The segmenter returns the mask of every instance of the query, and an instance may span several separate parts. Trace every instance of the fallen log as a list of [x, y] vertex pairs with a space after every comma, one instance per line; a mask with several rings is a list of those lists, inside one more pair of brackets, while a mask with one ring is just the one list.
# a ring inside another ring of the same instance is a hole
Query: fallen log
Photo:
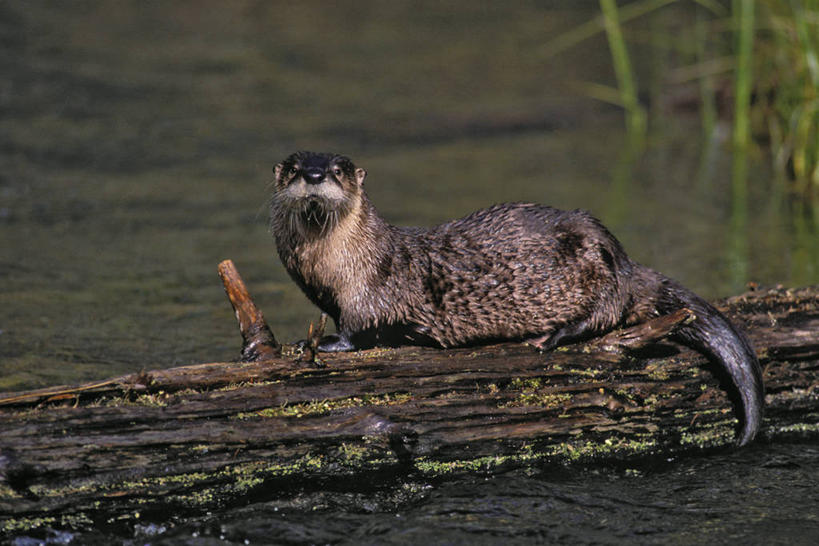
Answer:
[[[276, 341], [230, 263], [219, 268], [244, 338], [243, 360], [150, 371], [90, 384], [0, 395], [0, 536], [42, 526], [82, 529], [201, 511], [343, 483], [349, 487], [542, 465], [633, 461], [638, 458], [675, 456], [733, 445], [735, 420], [730, 402], [700, 355], [660, 341], [662, 337], [691, 317], [687, 311], [592, 341], [541, 354], [526, 345], [514, 343], [450, 350], [408, 347], [316, 356], [308, 338], [306, 354]], [[756, 290], [722, 302], [719, 307], [747, 329], [764, 366], [767, 410], [758, 442], [771, 442], [819, 436], [819, 287], [795, 289]]]

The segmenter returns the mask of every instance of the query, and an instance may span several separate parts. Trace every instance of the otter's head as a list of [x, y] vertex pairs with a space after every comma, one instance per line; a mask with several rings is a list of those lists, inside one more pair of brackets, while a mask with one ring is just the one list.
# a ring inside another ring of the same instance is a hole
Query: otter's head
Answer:
[[277, 235], [290, 234], [304, 237], [324, 235], [334, 228], [346, 216], [358, 208], [363, 190], [362, 185], [367, 172], [357, 167], [346, 157], [334, 154], [307, 152], [296, 152], [274, 167], [275, 185], [271, 203], [271, 222]]

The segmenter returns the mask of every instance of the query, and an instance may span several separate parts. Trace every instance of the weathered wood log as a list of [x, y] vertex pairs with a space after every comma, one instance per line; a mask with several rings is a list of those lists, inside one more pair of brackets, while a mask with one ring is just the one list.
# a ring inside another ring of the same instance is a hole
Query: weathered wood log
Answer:
[[[524, 345], [512, 343], [447, 351], [412, 347], [321, 355], [325, 367], [295, 360], [292, 351], [255, 362], [214, 363], [141, 373], [94, 384], [0, 395], [0, 534], [43, 525], [80, 528], [136, 518], [165, 517], [170, 511], [207, 510], [246, 499], [275, 498], [344, 478], [379, 480], [423, 479], [466, 472], [492, 472], [520, 466], [630, 460], [731, 446], [735, 421], [731, 405], [701, 356], [671, 345], [634, 343], [648, 334], [632, 330], [543, 354]], [[759, 442], [819, 436], [819, 287], [754, 291], [724, 302], [719, 306], [748, 330], [765, 369], [767, 411]], [[688, 318], [684, 312], [660, 325], [659, 336]], [[271, 333], [269, 349], [279, 350]]]

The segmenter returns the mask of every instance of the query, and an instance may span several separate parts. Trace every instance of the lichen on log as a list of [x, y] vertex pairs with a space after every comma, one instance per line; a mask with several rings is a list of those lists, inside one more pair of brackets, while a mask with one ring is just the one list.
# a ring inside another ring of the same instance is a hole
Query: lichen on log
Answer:
[[[673, 455], [732, 446], [736, 421], [729, 400], [700, 355], [656, 339], [687, 319], [684, 312], [656, 326], [650, 345], [634, 341], [652, 332], [627, 331], [542, 354], [523, 344], [511, 343], [449, 350], [409, 347], [320, 355], [325, 367], [295, 358], [270, 337], [254, 344], [257, 361], [205, 364], [129, 375], [93, 384], [0, 395], [0, 535], [43, 525], [77, 528], [173, 510], [208, 510], [247, 498], [286, 496], [290, 491], [321, 487], [330, 480], [396, 481], [557, 464], [584, 464]], [[756, 290], [720, 303], [721, 309], [747, 329], [764, 366], [767, 408], [759, 442], [819, 436], [819, 287], [790, 290]], [[259, 320], [244, 320], [236, 310], [246, 347], [256, 339], [248, 333]]]

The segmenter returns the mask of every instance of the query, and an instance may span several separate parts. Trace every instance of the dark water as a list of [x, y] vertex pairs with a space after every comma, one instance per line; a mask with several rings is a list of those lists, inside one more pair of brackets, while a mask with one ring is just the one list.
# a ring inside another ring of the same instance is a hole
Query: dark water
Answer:
[[[82, 2], [8, 1], [0, 3], [0, 380], [0, 392], [99, 378], [143, 369], [234, 358], [240, 345], [232, 315], [214, 271], [219, 260], [232, 257], [280, 339], [299, 339], [316, 314], [280, 266], [267, 230], [265, 205], [272, 164], [297, 149], [336, 150], [350, 155], [369, 171], [367, 188], [378, 208], [394, 223], [430, 225], [500, 201], [530, 200], [567, 208], [586, 208], [602, 218], [634, 256], [710, 297], [735, 294], [749, 281], [803, 285], [819, 281], [819, 246], [814, 212], [783, 192], [761, 150], [751, 155], [747, 225], [732, 229], [731, 166], [722, 126], [715, 136], [702, 137], [696, 113], [680, 113], [661, 96], [651, 103], [653, 126], [647, 150], [630, 160], [620, 111], [579, 95], [572, 85], [578, 81], [615, 82], [602, 36], [550, 59], [541, 53], [546, 39], [597, 14], [597, 3], [521, 3], [511, 10], [500, 3], [372, 2]], [[637, 46], [634, 53], [641, 66], [673, 66], [682, 60]], [[642, 20], [645, 26], [672, 24], [690, 14], [682, 9]], [[643, 82], [662, 81], [655, 69], [644, 69]]]
[[170, 517], [159, 521], [143, 521], [132, 528], [75, 534], [67, 532], [16, 538], [15, 546], [49, 543], [154, 545], [267, 544], [611, 544], [716, 544], [815, 545], [819, 530], [819, 443], [790, 445], [754, 446], [737, 452], [712, 454], [706, 457], [638, 465], [629, 468], [576, 470], [555, 468], [504, 474], [489, 478], [476, 477], [438, 483], [360, 484], [299, 494], [287, 500], [271, 500], [186, 519]]
[[644, 468], [574, 472], [551, 469], [535, 475], [513, 474], [423, 486], [409, 494], [400, 490], [395, 497], [414, 496], [418, 498], [396, 502], [387, 512], [366, 504], [368, 500], [341, 495], [313, 498], [298, 507], [283, 507], [273, 503], [231, 511], [228, 524], [213, 520], [168, 531], [171, 540], [187, 540], [196, 545], [193, 535], [218, 537], [235, 543], [257, 543], [274, 536], [283, 543], [448, 544], [549, 543], [721, 543], [735, 540], [744, 544], [815, 544], [819, 533], [819, 491], [816, 487], [819, 464], [819, 444], [798, 446], [766, 446], [744, 452], [668, 464], [665, 468]]
[[[600, 36], [550, 59], [542, 51], [546, 39], [597, 14], [598, 2], [447, 3], [427, 2], [87, 2], [2, 1], [0, 12], [0, 392], [90, 380], [146, 369], [236, 358], [241, 340], [215, 271], [218, 261], [232, 257], [279, 339], [298, 339], [317, 315], [280, 267], [267, 231], [265, 205], [272, 164], [296, 149], [331, 150], [348, 154], [368, 170], [367, 188], [375, 204], [393, 223], [430, 225], [496, 202], [524, 200], [590, 210], [603, 219], [635, 258], [671, 275], [709, 298], [737, 293], [750, 281], [797, 286], [819, 282], [819, 234], [814, 207], [791, 198], [776, 178], [763, 151], [751, 153], [745, 224], [731, 193], [731, 159], [725, 139], [727, 124], [705, 138], [695, 113], [676, 108], [662, 68], [684, 62], [668, 50], [649, 50], [639, 41], [632, 47], [644, 87], [651, 90], [651, 134], [645, 151], [635, 155], [627, 148], [620, 111], [577, 94], [576, 81], [614, 82], [605, 42]], [[492, 542], [503, 537], [588, 542], [629, 540], [680, 542], [805, 536], [816, 529], [816, 446], [762, 446], [739, 454], [677, 463], [666, 469], [619, 473], [511, 475], [484, 481], [418, 485], [421, 492], [329, 496], [320, 509], [252, 506], [165, 530], [168, 542], [193, 534], [263, 542], [269, 532], [300, 542]], [[668, 32], [692, 14], [678, 7], [637, 23], [635, 31]]]

